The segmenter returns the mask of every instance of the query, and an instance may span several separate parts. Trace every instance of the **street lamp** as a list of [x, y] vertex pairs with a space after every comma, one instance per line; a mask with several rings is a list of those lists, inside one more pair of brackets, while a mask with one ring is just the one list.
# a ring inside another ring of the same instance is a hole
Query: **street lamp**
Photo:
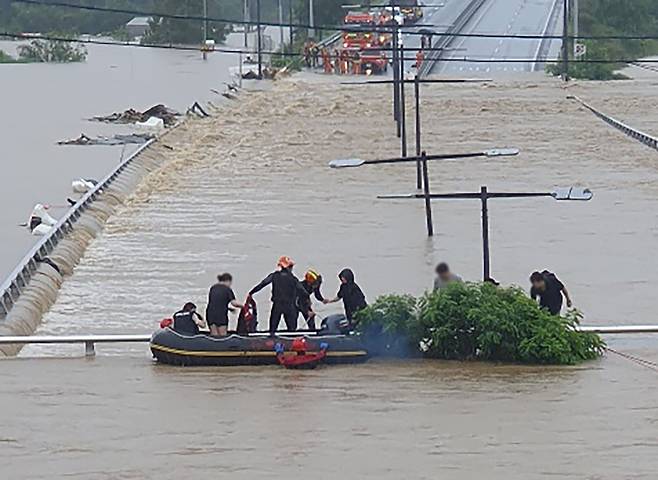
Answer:
[[424, 199], [427, 201], [428, 197], [432, 199], [446, 200], [455, 199], [475, 199], [481, 201], [482, 221], [483, 261], [483, 279], [486, 281], [491, 278], [489, 236], [489, 227], [488, 200], [494, 198], [517, 198], [550, 197], [558, 201], [588, 201], [592, 199], [593, 195], [592, 191], [586, 188], [578, 187], [573, 187], [559, 188], [549, 192], [489, 192], [486, 186], [482, 186], [480, 192], [453, 193], [443, 194], [413, 194], [391, 195], [381, 195], [377, 198], [384, 199]]
[[486, 157], [515, 156], [519, 154], [518, 148], [496, 148], [478, 152], [427, 155], [425, 152], [421, 152], [421, 156], [396, 158], [367, 160], [356, 158], [334, 160], [329, 163], [330, 168], [352, 168], [367, 165], [405, 163], [415, 162], [420, 164], [422, 168], [423, 186], [423, 194], [415, 194], [399, 196], [394, 198], [422, 198], [425, 200], [426, 222], [428, 236], [432, 237], [434, 233], [431, 205], [431, 197], [427, 162], [433, 160], [454, 160], [468, 158]]

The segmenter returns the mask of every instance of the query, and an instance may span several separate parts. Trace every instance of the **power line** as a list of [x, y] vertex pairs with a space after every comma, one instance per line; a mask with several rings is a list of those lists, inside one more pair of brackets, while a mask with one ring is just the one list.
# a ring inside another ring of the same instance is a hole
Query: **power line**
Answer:
[[[140, 48], [148, 48], [200, 52], [200, 47], [165, 44], [143, 44], [95, 39], [80, 39], [51, 35], [39, 35], [11, 32], [0, 32], [0, 37], [22, 40], [46, 40], [70, 43], [76, 43], [88, 45], [113, 46]], [[443, 58], [440, 62], [455, 62], [488, 64], [493, 63], [555, 63], [559, 60], [539, 59], [533, 58], [499, 59], [468, 57]], [[625, 63], [630, 64], [637, 61], [634, 59], [593, 59], [589, 60], [568, 60], [573, 64], [606, 64]], [[250, 50], [215, 47], [213, 51], [221, 53], [234, 54], [254, 54]], [[300, 53], [288, 52], [263, 51], [264, 54], [286, 57], [300, 57]], [[658, 59], [654, 60], [642, 60], [642, 63], [651, 64], [658, 63]], [[415, 62], [416, 57], [405, 57], [404, 61]], [[337, 55], [329, 55], [333, 58]]]
[[[210, 17], [191, 15], [168, 14], [161, 12], [72, 4], [64, 2], [41, 0], [10, 0], [14, 3], [65, 8], [121, 14], [167, 18], [178, 20], [188, 20], [235, 24], [242, 25], [256, 25], [307, 29], [312, 28], [316, 30], [333, 31], [341, 30], [353, 32], [366, 32], [389, 33], [396, 28], [402, 31], [407, 35], [426, 35], [430, 33], [434, 36], [464, 38], [504, 39], [539, 40], [544, 39], [561, 40], [565, 37], [561, 35], [527, 34], [501, 34], [479, 33], [455, 33], [431, 31], [421, 27], [432, 27], [432, 25], [398, 26], [390, 26], [382, 25], [370, 27], [345, 25], [315, 25], [292, 23], [281, 23], [264, 21], [260, 22], [237, 19]], [[566, 36], [567, 40], [658, 40], [658, 35], [580, 35], [576, 36], [570, 35]], [[421, 29], [424, 31], [415, 31], [410, 29]]]

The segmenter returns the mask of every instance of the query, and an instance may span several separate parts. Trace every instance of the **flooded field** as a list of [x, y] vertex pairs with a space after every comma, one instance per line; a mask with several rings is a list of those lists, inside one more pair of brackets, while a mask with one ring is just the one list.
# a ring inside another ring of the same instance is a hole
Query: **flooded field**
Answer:
[[[655, 425], [658, 420], [654, 371], [613, 356], [576, 368], [533, 368], [434, 362], [377, 362], [300, 374], [276, 369], [177, 369], [152, 365], [144, 345], [102, 348], [97, 360], [21, 358], [0, 363], [1, 463], [9, 476], [30, 471], [28, 478], [165, 478], [223, 476], [248, 479], [303, 473], [321, 478], [399, 478], [651, 479], [658, 467]], [[393, 166], [331, 171], [326, 165], [332, 159], [349, 157], [382, 158], [399, 154], [390, 112], [390, 90], [385, 87], [349, 87], [311, 76], [301, 76], [276, 84], [272, 92], [253, 92], [215, 112], [214, 118], [189, 122], [168, 139], [170, 163], [147, 181], [110, 222], [64, 287], [39, 334], [147, 332], [190, 299], [203, 307], [207, 289], [219, 272], [231, 271], [239, 298], [274, 268], [277, 256], [290, 254], [297, 262], [299, 274], [310, 265], [324, 274], [326, 294], [337, 290], [336, 272], [349, 265], [370, 300], [389, 291], [419, 294], [431, 286], [433, 266], [443, 259], [468, 281], [481, 278], [480, 212], [478, 202], [434, 203], [436, 238], [426, 239], [422, 202], [376, 200], [377, 194], [412, 192], [415, 187], [415, 167]], [[423, 146], [430, 154], [515, 145], [523, 151], [519, 157], [435, 163], [431, 167], [432, 188], [437, 192], [474, 191], [486, 184], [492, 191], [546, 190], [573, 184], [590, 187], [596, 195], [590, 203], [558, 203], [549, 199], [491, 201], [492, 269], [498, 282], [527, 287], [527, 277], [534, 269], [549, 268], [561, 276], [589, 324], [653, 323], [658, 272], [652, 251], [658, 239], [658, 164], [655, 152], [615, 131], [565, 97], [575, 94], [609, 113], [651, 132], [658, 118], [653, 79], [606, 84], [574, 83], [566, 89], [556, 81], [531, 77], [485, 85], [423, 87]], [[613, 347], [657, 362], [658, 337], [611, 339]], [[82, 347], [47, 348], [48, 355], [79, 355]], [[21, 356], [42, 357], [47, 350], [30, 346]], [[267, 293], [258, 296], [262, 319], [267, 318]], [[322, 315], [337, 310], [320, 306]], [[49, 460], [35, 463], [35, 454]]]

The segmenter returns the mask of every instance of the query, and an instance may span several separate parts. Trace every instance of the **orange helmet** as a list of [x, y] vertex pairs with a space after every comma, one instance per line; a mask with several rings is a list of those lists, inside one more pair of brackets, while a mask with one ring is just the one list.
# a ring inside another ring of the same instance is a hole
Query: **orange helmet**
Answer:
[[306, 272], [304, 279], [310, 284], [314, 284], [320, 277], [320, 274], [312, 269], [311, 269]]
[[286, 256], [281, 256], [278, 261], [277, 264], [278, 267], [286, 269], [294, 266], [294, 262], [290, 257]]
[[307, 348], [306, 339], [302, 337], [298, 337], [293, 340], [291, 347], [293, 351], [298, 353], [302, 353], [307, 351]]

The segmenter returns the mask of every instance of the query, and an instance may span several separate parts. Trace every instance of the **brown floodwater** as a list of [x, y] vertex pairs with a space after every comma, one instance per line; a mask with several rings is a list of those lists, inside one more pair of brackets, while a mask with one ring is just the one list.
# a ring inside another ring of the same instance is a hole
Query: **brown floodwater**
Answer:
[[[144, 345], [125, 347], [103, 346], [96, 360], [33, 358], [80, 355], [81, 346], [25, 348], [20, 358], [0, 363], [0, 471], [28, 478], [166, 478], [224, 476], [247, 478], [301, 474], [324, 478], [562, 478], [583, 479], [654, 478], [658, 465], [656, 372], [615, 356], [574, 368], [534, 368], [437, 362], [378, 362], [295, 374], [281, 369], [177, 369], [152, 364]], [[413, 166], [368, 167], [338, 171], [327, 168], [330, 159], [359, 156], [370, 158], [396, 156], [399, 148], [390, 115], [390, 91], [385, 87], [348, 87], [316, 77], [301, 76], [276, 84], [271, 92], [252, 92], [215, 112], [212, 119], [191, 121], [168, 138], [170, 163], [148, 179], [94, 242], [41, 327], [42, 334], [147, 332], [189, 299], [203, 307], [207, 288], [219, 272], [232, 271], [240, 298], [269, 271], [282, 253], [296, 258], [300, 275], [308, 265], [324, 273], [326, 294], [337, 289], [336, 271], [351, 266], [369, 299], [388, 292], [421, 293], [431, 285], [433, 265], [444, 259], [468, 281], [481, 277], [480, 213], [478, 201], [435, 202], [436, 237], [426, 239], [422, 202], [377, 200], [377, 194], [412, 192], [416, 184]], [[656, 152], [623, 136], [565, 98], [572, 93], [647, 131], [654, 131], [658, 102], [654, 78], [610, 84], [574, 83], [568, 89], [539, 75], [487, 85], [429, 86], [423, 88], [424, 148], [433, 154], [512, 145], [522, 149], [520, 157], [436, 163], [430, 167], [434, 192], [477, 191], [483, 184], [496, 191], [542, 190], [575, 184], [590, 187], [596, 195], [589, 203], [559, 203], [549, 199], [491, 201], [492, 269], [496, 280], [526, 288], [530, 271], [549, 267], [565, 281], [588, 324], [653, 323], [658, 269], [653, 251], [658, 240], [658, 166]], [[612, 347], [657, 362], [658, 337], [609, 339]], [[258, 295], [263, 319], [267, 312], [267, 292]], [[340, 308], [318, 307], [323, 315]]]

